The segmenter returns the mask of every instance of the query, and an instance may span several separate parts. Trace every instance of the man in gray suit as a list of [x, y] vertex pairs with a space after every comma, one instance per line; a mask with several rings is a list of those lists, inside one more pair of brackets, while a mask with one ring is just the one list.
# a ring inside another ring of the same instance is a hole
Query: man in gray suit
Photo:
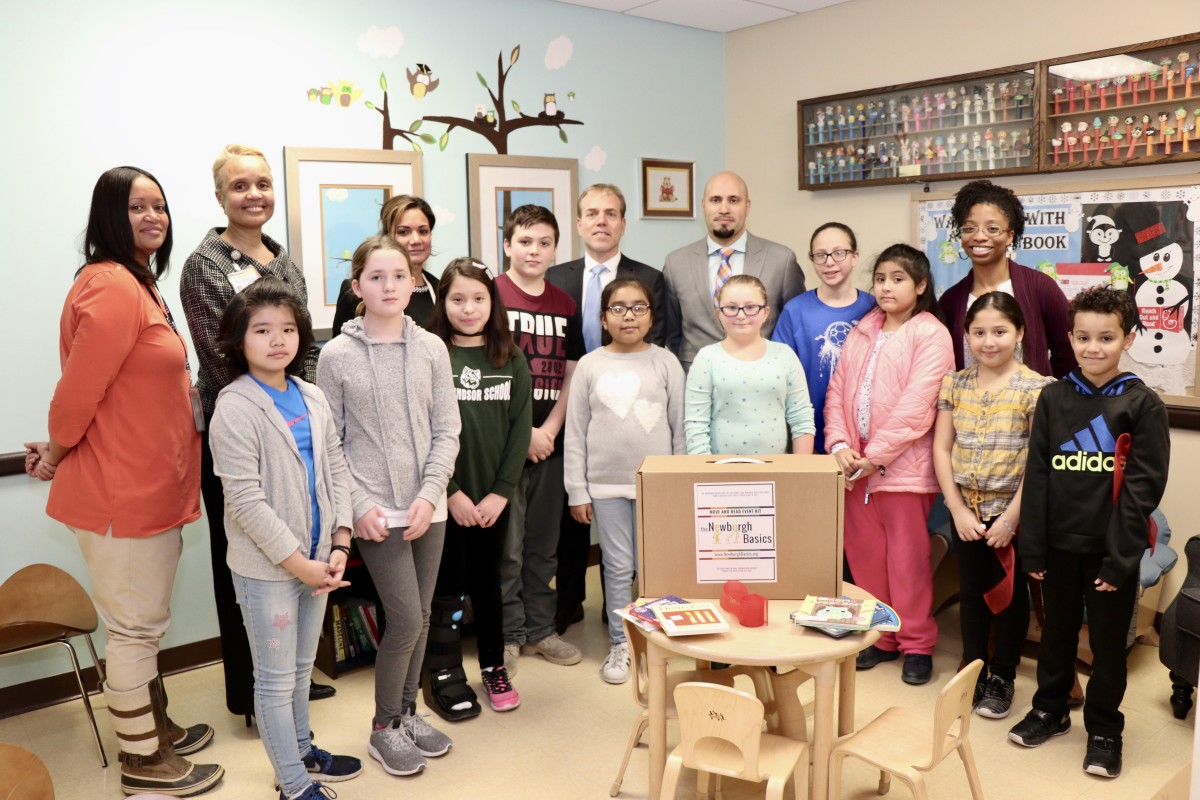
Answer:
[[723, 261], [728, 261], [728, 274], [746, 274], [758, 277], [766, 287], [771, 316], [761, 333], [768, 339], [784, 303], [805, 290], [804, 275], [791, 248], [755, 236], [746, 231], [746, 222], [751, 205], [745, 182], [733, 172], [722, 172], [712, 177], [705, 186], [702, 208], [708, 230], [708, 237], [674, 251], [667, 256], [664, 269], [666, 341], [687, 370], [700, 348], [724, 339], [724, 332], [717, 317], [715, 292]]

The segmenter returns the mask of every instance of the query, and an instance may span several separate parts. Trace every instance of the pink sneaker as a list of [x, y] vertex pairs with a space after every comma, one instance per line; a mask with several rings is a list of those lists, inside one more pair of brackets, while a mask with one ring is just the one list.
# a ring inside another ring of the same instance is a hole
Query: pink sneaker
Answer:
[[504, 667], [499, 667], [489, 668], [482, 670], [482, 681], [491, 707], [494, 711], [501, 712], [514, 710], [520, 705], [520, 695], [512, 684]]

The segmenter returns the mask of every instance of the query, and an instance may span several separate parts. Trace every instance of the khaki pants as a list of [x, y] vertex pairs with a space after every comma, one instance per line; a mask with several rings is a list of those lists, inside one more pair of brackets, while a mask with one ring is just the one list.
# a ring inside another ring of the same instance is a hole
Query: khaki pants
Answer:
[[182, 550], [182, 527], [176, 527], [150, 537], [120, 538], [72, 528], [92, 577], [92, 597], [108, 631], [108, 642], [105, 649], [107, 684], [116, 691], [129, 691], [149, 683], [159, 672], [157, 660], [160, 641], [170, 623], [169, 605], [178, 564]]

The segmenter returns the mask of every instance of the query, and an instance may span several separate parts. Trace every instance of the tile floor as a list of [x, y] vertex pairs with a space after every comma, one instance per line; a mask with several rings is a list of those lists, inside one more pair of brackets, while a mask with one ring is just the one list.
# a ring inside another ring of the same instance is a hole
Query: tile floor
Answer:
[[[591, 569], [587, 619], [571, 628], [566, 637], [583, 648], [584, 662], [572, 667], [553, 666], [539, 657], [523, 657], [514, 681], [522, 696], [521, 708], [501, 715], [487, 708], [475, 719], [455, 724], [430, 719], [455, 738], [455, 747], [416, 777], [390, 777], [365, 752], [373, 699], [373, 670], [361, 669], [336, 679], [337, 697], [311, 705], [312, 725], [323, 748], [364, 758], [364, 773], [352, 781], [335, 785], [340, 800], [386, 797], [447, 800], [482, 798], [534, 800], [598, 800], [608, 797], [637, 710], [628, 685], [611, 686], [600, 681], [597, 670], [607, 652], [607, 634], [600, 624], [598, 571]], [[1153, 647], [1136, 645], [1130, 657], [1131, 681], [1123, 709], [1127, 717], [1123, 777], [1109, 782], [1081, 772], [1084, 743], [1081, 715], [1076, 711], [1071, 732], [1031, 751], [1007, 742], [1006, 733], [1015, 718], [999, 722], [975, 718], [970, 736], [988, 800], [1150, 798], [1191, 759], [1194, 716], [1183, 722], [1173, 719], [1168, 704], [1170, 683]], [[254, 729], [224, 711], [221, 669], [213, 666], [166, 678], [173, 717], [184, 724], [204, 720], [216, 726], [216, 741], [199, 755], [225, 765], [226, 776], [216, 789], [203, 796], [215, 800], [274, 799], [273, 774]], [[51, 770], [58, 797], [70, 800], [115, 800], [121, 797], [118, 766], [102, 770], [78, 701], [0, 721], [0, 741], [18, 744], [38, 754]], [[935, 657], [935, 682], [920, 688], [901, 683], [899, 661], [859, 674], [856, 716], [860, 726], [891, 704], [931, 709], [934, 697], [960, 659], [956, 606], [938, 615], [943, 637]], [[960, 762], [953, 756], [932, 772], [929, 789], [934, 800], [961, 800], [970, 796]], [[875, 797], [876, 774], [860, 763], [846, 762], [843, 799], [858, 800]], [[620, 797], [645, 799], [648, 789], [646, 744], [633, 754]], [[1024, 714], [1032, 695], [1034, 664], [1026, 660], [1018, 680], [1013, 715]], [[100, 697], [94, 698], [109, 759], [115, 760], [117, 746]], [[725, 798], [761, 797], [752, 785], [726, 780]], [[685, 773], [679, 796], [692, 796], [694, 781]], [[890, 797], [908, 798], [907, 788], [895, 781]], [[472, 651], [467, 660], [469, 675], [479, 675]]]

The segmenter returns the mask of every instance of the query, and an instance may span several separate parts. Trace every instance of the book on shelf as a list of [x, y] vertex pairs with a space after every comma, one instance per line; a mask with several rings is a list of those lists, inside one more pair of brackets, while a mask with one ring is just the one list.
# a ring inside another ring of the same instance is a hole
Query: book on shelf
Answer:
[[633, 603], [623, 609], [617, 609], [618, 615], [647, 631], [652, 632], [661, 630], [662, 626], [655, 615], [653, 610], [655, 606], [666, 604], [682, 604], [687, 602], [682, 598], [672, 595], [669, 595], [646, 602], [640, 605]]
[[[873, 614], [869, 628], [875, 630], [886, 632], [892, 632], [900, 630], [901, 622], [897, 612], [885, 603], [875, 600]], [[817, 630], [835, 638], [840, 638], [858, 631], [854, 629], [821, 624], [796, 622], [795, 615], [800, 612], [793, 612], [792, 619], [797, 624]]]
[[371, 634], [372, 639], [377, 650], [381, 639], [377, 618], [377, 612], [375, 604], [369, 601], [364, 603], [363, 608], [367, 624]]
[[730, 628], [729, 624], [722, 616], [714, 604], [710, 602], [676, 603], [654, 605], [654, 613], [664, 632], [671, 636], [683, 636], [727, 632]]
[[355, 643], [356, 649], [360, 655], [367, 651], [366, 640], [358, 617], [359, 607], [356, 603], [349, 603], [345, 609], [348, 623], [352, 638]]
[[335, 602], [331, 610], [333, 634], [335, 650], [335, 659], [340, 662], [346, 660], [346, 652], [343, 631], [340, 618], [339, 607]]
[[844, 597], [824, 597], [809, 595], [804, 600], [799, 609], [789, 616], [796, 625], [824, 627], [850, 631], [860, 631], [869, 629], [874, 613], [875, 600]]

